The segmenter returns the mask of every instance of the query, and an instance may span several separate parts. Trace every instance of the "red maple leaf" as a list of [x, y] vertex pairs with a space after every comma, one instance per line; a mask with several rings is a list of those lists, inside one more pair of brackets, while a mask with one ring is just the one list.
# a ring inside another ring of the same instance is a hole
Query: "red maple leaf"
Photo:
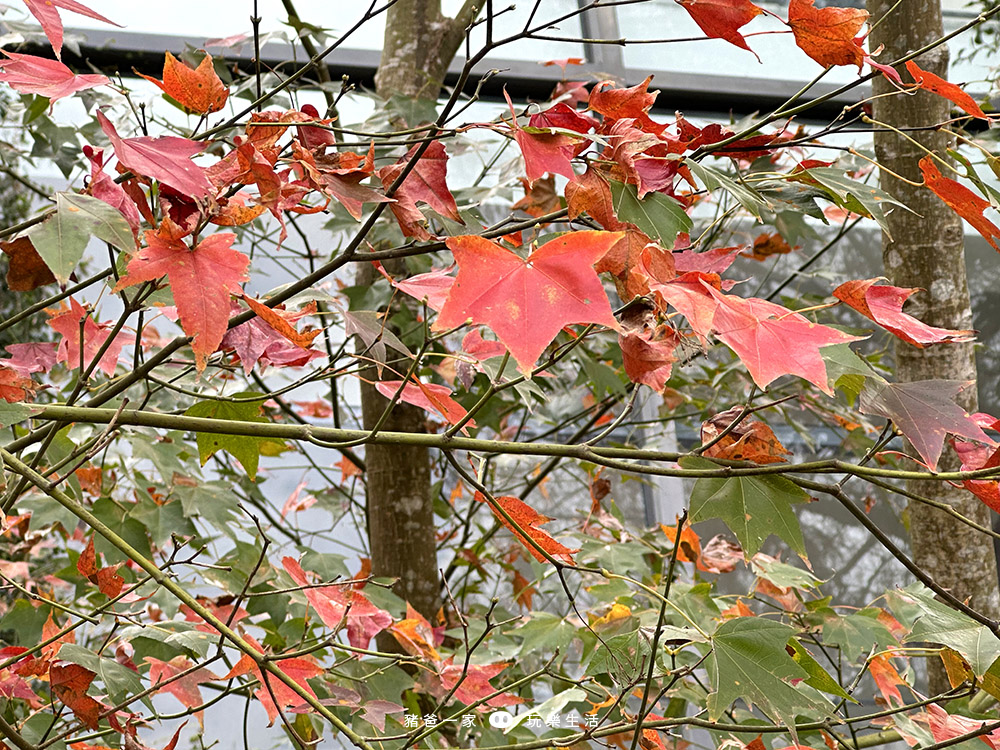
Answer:
[[[56, 362], [65, 362], [70, 369], [80, 368], [82, 347], [83, 368], [89, 368], [94, 358], [101, 350], [113, 327], [112, 323], [97, 323], [89, 314], [86, 308], [70, 297], [69, 306], [62, 302], [59, 308], [47, 310], [49, 317], [48, 325], [63, 336], [57, 351]], [[104, 352], [97, 366], [108, 375], [113, 375], [123, 346], [134, 341], [134, 336], [120, 331]], [[83, 321], [81, 342], [81, 320]]]
[[467, 666], [453, 663], [453, 657], [449, 657], [439, 665], [438, 675], [439, 685], [432, 685], [432, 693], [437, 697], [442, 697], [454, 688], [453, 699], [468, 705], [487, 699], [485, 705], [496, 708], [524, 703], [525, 699], [510, 693], [497, 693], [497, 689], [489, 682], [509, 667], [509, 661], [491, 664], [471, 664]]
[[[499, 496], [495, 498], [496, 505], [488, 503], [497, 519], [521, 541], [536, 560], [543, 563], [548, 561], [546, 554], [552, 558], [566, 562], [572, 562], [575, 549], [569, 549], [557, 541], [539, 527], [552, 519], [541, 514], [518, 498], [511, 496]], [[475, 498], [478, 502], [487, 502], [486, 497], [477, 491]]]
[[524, 160], [527, 179], [531, 184], [549, 174], [558, 174], [566, 177], [572, 181], [576, 177], [571, 160], [576, 155], [580, 141], [569, 134], [548, 131], [542, 127], [534, 127], [529, 125], [527, 129], [519, 125], [509, 95], [504, 91], [512, 115], [511, 128]]
[[840, 285], [834, 290], [833, 295], [901, 339], [920, 348], [930, 344], [949, 341], [958, 342], [971, 341], [974, 337], [974, 330], [951, 330], [930, 326], [902, 311], [903, 303], [913, 294], [920, 290], [916, 288], [902, 288], [885, 285], [876, 285], [880, 278], [864, 280], [852, 280]]
[[379, 272], [395, 287], [417, 300], [424, 301], [432, 310], [440, 311], [455, 280], [451, 273], [454, 267], [433, 270], [429, 272], [412, 276], [399, 282], [386, 272], [380, 263], [376, 262], [374, 264]]
[[206, 176], [205, 171], [190, 159], [205, 148], [205, 144], [187, 139], [172, 136], [127, 138], [121, 138], [111, 122], [99, 109], [96, 115], [101, 127], [111, 142], [119, 162], [125, 167], [137, 174], [153, 178], [170, 186], [182, 194], [196, 198], [204, 197], [215, 191], [212, 184]]
[[[36, 389], [36, 384], [30, 378], [24, 377], [15, 369], [0, 365], [0, 399], [9, 402], [21, 402], [29, 399]], [[5, 364], [8, 360], [2, 360]]]
[[61, 60], [61, 51], [63, 43], [63, 25], [58, 9], [60, 8], [120, 27], [121, 26], [74, 0], [24, 0], [29, 11], [39, 22], [54, 51], [57, 58]]
[[811, 58], [822, 66], [856, 65], [861, 69], [866, 54], [855, 39], [869, 16], [868, 11], [852, 8], [829, 7], [814, 8], [814, 0], [790, 0], [788, 24], [791, 28], [797, 45]]
[[228, 90], [216, 74], [211, 55], [206, 53], [196, 69], [191, 68], [167, 51], [163, 68], [162, 81], [141, 73], [137, 75], [154, 84], [189, 111], [200, 114], [208, 114], [221, 110], [228, 99]]
[[[402, 390], [398, 400], [414, 405], [441, 416], [450, 424], [458, 424], [467, 414], [467, 410], [451, 397], [452, 391], [446, 386], [434, 384], [426, 384], [415, 378], [412, 382], [408, 382]], [[404, 381], [398, 380], [376, 382], [375, 387], [385, 398], [390, 399], [399, 391]], [[475, 427], [475, 421], [470, 419], [467, 425]]]
[[346, 622], [349, 642], [357, 648], [367, 648], [372, 638], [392, 624], [392, 618], [389, 613], [375, 606], [359, 591], [343, 585], [317, 586], [310, 587], [309, 581], [300, 564], [293, 557], [284, 557], [281, 562], [285, 570], [297, 585], [304, 587], [303, 592], [311, 606], [316, 610], [324, 624], [331, 629], [339, 629]]
[[606, 80], [597, 84], [591, 92], [588, 103], [589, 109], [602, 115], [608, 120], [616, 120], [631, 117], [641, 129], [657, 134], [662, 133], [666, 126], [655, 122], [649, 118], [648, 113], [656, 99], [658, 92], [648, 92], [648, 86], [654, 76], [650, 75], [641, 83], [629, 88], [606, 88], [613, 83]]
[[717, 337], [729, 346], [743, 362], [755, 383], [763, 388], [780, 376], [790, 374], [802, 377], [827, 393], [832, 392], [827, 379], [825, 363], [819, 350], [824, 346], [855, 341], [861, 339], [829, 327], [814, 323], [803, 316], [766, 300], [725, 295], [712, 288], [712, 295], [723, 302], [712, 319]]
[[[186, 707], [190, 709], [200, 706], [204, 703], [198, 683], [217, 680], [219, 678], [206, 668], [200, 668], [192, 671], [182, 677], [174, 679], [177, 675], [190, 669], [193, 665], [185, 656], [180, 655], [167, 662], [148, 656], [144, 659], [149, 665], [148, 681], [154, 686], [163, 681], [172, 680], [159, 690], [171, 694]], [[203, 710], [197, 710], [195, 715], [201, 725], [204, 726]]]
[[632, 382], [644, 384], [658, 392], [662, 391], [671, 374], [672, 365], [676, 358], [674, 351], [681, 340], [673, 328], [664, 325], [663, 329], [629, 332], [619, 336], [619, 345], [622, 351], [624, 370]]
[[92, 536], [87, 546], [78, 558], [77, 565], [78, 572], [93, 583], [97, 584], [100, 591], [110, 598], [114, 598], [120, 594], [124, 584], [124, 579], [117, 573], [118, 565], [101, 568], [98, 567], [96, 552]]
[[878, 415], [890, 419], [912, 445], [926, 465], [934, 471], [943, 448], [945, 435], [950, 434], [985, 443], [991, 442], [973, 417], [955, 402], [955, 397], [970, 385], [972, 381], [928, 380], [905, 383], [878, 383], [872, 388], [867, 388], [861, 392], [860, 411], [865, 414]]
[[927, 155], [920, 160], [919, 165], [924, 177], [926, 186], [960, 216], [975, 228], [994, 249], [1000, 250], [995, 238], [1000, 238], [1000, 228], [983, 215], [983, 211], [991, 206], [991, 204], [960, 183], [941, 174], [931, 155]]
[[951, 83], [931, 72], [921, 69], [914, 60], [908, 60], [905, 65], [907, 70], [920, 88], [948, 99], [970, 115], [987, 120], [990, 119], [974, 99], [961, 88], [955, 84]]
[[102, 705], [85, 693], [97, 674], [77, 664], [63, 661], [51, 665], [49, 669], [49, 680], [52, 693], [71, 709], [76, 717], [90, 728], [96, 730], [98, 726]]
[[[250, 672], [259, 682], [255, 695], [267, 712], [270, 727], [278, 716], [280, 709], [301, 704], [303, 700], [299, 694], [274, 675], [263, 673], [257, 663], [248, 655], [244, 653], [239, 661], [227, 675], [221, 679], [227, 680]], [[324, 669], [313, 661], [303, 658], [285, 658], [275, 657], [273, 662], [276, 666], [310, 695], [316, 699], [315, 693], [306, 681], [323, 673]], [[257, 641], [247, 634], [243, 638], [257, 651], [263, 654], [264, 650]]]
[[231, 233], [218, 233], [204, 238], [192, 249], [179, 240], [166, 240], [150, 229], [145, 234], [148, 245], [137, 253], [129, 263], [126, 275], [120, 279], [115, 288], [115, 292], [138, 283], [168, 277], [183, 329], [193, 339], [192, 344], [198, 369], [203, 371], [208, 357], [218, 348], [226, 332], [229, 317], [231, 293], [241, 294], [239, 283], [244, 280], [249, 257], [231, 248], [235, 235]]
[[434, 325], [435, 330], [443, 330], [458, 326], [469, 320], [489, 326], [511, 353], [522, 372], [528, 373], [544, 350], [564, 326], [576, 323], [592, 323], [618, 328], [605, 292], [593, 266], [624, 235], [611, 232], [579, 231], [557, 237], [538, 248], [526, 259], [482, 237], [471, 235], [448, 238], [447, 243], [459, 266], [457, 279]]
[[710, 38], [717, 38], [725, 40], [736, 46], [753, 53], [739, 29], [764, 11], [748, 0], [676, 0], [685, 9], [703, 32]]
[[[446, 184], [448, 155], [441, 141], [433, 141], [421, 155], [416, 164], [392, 196], [395, 202], [389, 206], [396, 216], [404, 235], [427, 239], [432, 238], [424, 227], [426, 221], [416, 205], [417, 201], [425, 203], [442, 216], [464, 225], [453, 196]], [[414, 145], [397, 163], [379, 169], [377, 174], [386, 190], [391, 186], [414, 157], [419, 147]]]
[[59, 61], [2, 50], [9, 59], [0, 61], [0, 81], [4, 81], [20, 93], [34, 94], [48, 98], [52, 102], [80, 91], [109, 83], [109, 79], [103, 75], [93, 74], [75, 75], [71, 69]]
[[763, 388], [780, 376], [788, 374], [801, 376], [827, 393], [832, 393], [826, 374], [826, 366], [819, 350], [823, 346], [860, 340], [855, 337], [813, 322], [801, 315], [769, 301], [723, 294], [720, 290], [718, 277], [697, 272], [688, 272], [667, 283], [650, 282], [650, 287], [685, 316], [696, 333], [704, 339], [712, 332], [738, 355], [758, 387]]
[[49, 342], [43, 343], [31, 343], [11, 344], [6, 346], [6, 351], [12, 355], [9, 359], [0, 360], [0, 364], [14, 370], [20, 374], [25, 376], [38, 372], [46, 373], [57, 363], [57, 344]]

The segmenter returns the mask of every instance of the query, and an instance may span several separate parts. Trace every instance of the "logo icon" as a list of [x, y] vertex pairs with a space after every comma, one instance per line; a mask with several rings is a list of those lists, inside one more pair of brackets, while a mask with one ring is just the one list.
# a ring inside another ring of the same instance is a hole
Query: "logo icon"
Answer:
[[489, 724], [493, 727], [499, 729], [505, 729], [511, 726], [514, 721], [514, 717], [511, 713], [501, 710], [493, 712], [489, 715]]

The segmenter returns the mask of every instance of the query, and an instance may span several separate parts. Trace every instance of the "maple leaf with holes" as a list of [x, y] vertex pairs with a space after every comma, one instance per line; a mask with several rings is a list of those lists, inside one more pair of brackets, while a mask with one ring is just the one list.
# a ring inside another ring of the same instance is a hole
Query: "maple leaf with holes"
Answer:
[[995, 238], [1000, 238], [1000, 228], [983, 215], [983, 211], [991, 206], [991, 204], [960, 183], [942, 175], [930, 154], [920, 160], [919, 165], [927, 187], [933, 192], [954, 211], [976, 229], [993, 248], [1000, 250]]
[[228, 98], [229, 91], [216, 74], [211, 56], [207, 52], [195, 70], [166, 51], [161, 81], [139, 72], [138, 75], [154, 84], [188, 111], [203, 115], [217, 112], [223, 108]]
[[29, 11], [41, 25], [42, 29], [50, 43], [57, 58], [61, 60], [61, 52], [64, 35], [62, 20], [58, 9], [63, 9], [120, 27], [121, 25], [116, 23], [74, 0], [23, 0]]
[[63, 661], [51, 665], [49, 669], [49, 683], [53, 694], [72, 710], [77, 719], [93, 730], [97, 730], [102, 706], [99, 702], [87, 695], [87, 690], [96, 676], [95, 673], [77, 664]]
[[[259, 682], [254, 694], [266, 711], [269, 719], [269, 726], [273, 725], [281, 709], [301, 704], [303, 699], [299, 694], [274, 675], [262, 671], [260, 667], [248, 654], [244, 653], [239, 661], [222, 680], [227, 680], [249, 673]], [[308, 658], [288, 658], [272, 657], [272, 663], [311, 696], [319, 700], [307, 680], [321, 675], [324, 671], [322, 667]], [[257, 652], [264, 653], [263, 647], [251, 636], [245, 634], [243, 637]]]
[[[441, 416], [450, 424], [457, 424], [463, 420], [468, 411], [451, 397], [452, 392], [447, 386], [423, 383], [415, 377], [412, 382], [407, 382], [398, 399]], [[404, 381], [395, 380], [391, 381], [380, 381], [375, 384], [376, 390], [386, 398], [391, 399], [399, 391]], [[469, 419], [468, 426], [475, 427], [475, 421]]]
[[963, 390], [971, 385], [973, 381], [927, 380], [905, 383], [877, 383], [861, 391], [860, 410], [863, 414], [876, 415], [890, 419], [911, 444], [926, 465], [934, 471], [942, 451], [946, 433], [985, 443], [992, 442], [973, 417], [955, 402], [955, 397]]
[[[170, 681], [159, 690], [172, 695], [188, 709], [196, 708], [204, 703], [199, 686], [200, 683], [212, 681], [220, 679], [205, 667], [188, 671], [194, 666], [186, 656], [181, 655], [166, 661], [147, 656], [144, 661], [149, 664], [148, 681], [154, 686], [161, 682]], [[204, 710], [197, 710], [194, 715], [204, 727]], [[177, 676], [187, 671], [183, 677]]]
[[110, 566], [102, 568], [98, 567], [96, 552], [92, 536], [87, 546], [81, 554], [77, 562], [77, 569], [80, 574], [98, 586], [99, 590], [107, 596], [112, 599], [120, 594], [124, 584], [124, 580], [117, 572], [119, 565]]
[[48, 98], [51, 103], [80, 91], [109, 83], [109, 79], [105, 76], [97, 74], [74, 74], [71, 69], [59, 61], [2, 50], [8, 59], [0, 61], [0, 80], [7, 83], [18, 92], [26, 94], [33, 94]]
[[123, 166], [137, 174], [153, 178], [173, 188], [182, 194], [196, 198], [205, 197], [215, 191], [204, 170], [192, 161], [191, 157], [205, 149], [205, 144], [174, 136], [121, 138], [111, 121], [98, 109], [96, 115], [102, 129], [111, 142], [117, 159]]
[[324, 624], [333, 629], [340, 628], [346, 619], [348, 639], [353, 647], [367, 649], [372, 638], [392, 624], [392, 616], [387, 612], [377, 607], [358, 591], [347, 586], [328, 586], [310, 587], [305, 572], [294, 558], [284, 556], [282, 563], [285, 570], [298, 586], [306, 587], [303, 592], [309, 602], [317, 612]]
[[[110, 323], [97, 323], [89, 314], [86, 308], [71, 297], [68, 306], [63, 301], [58, 308], [46, 310], [49, 316], [48, 325], [63, 336], [57, 349], [56, 362], [65, 362], [70, 369], [80, 368], [81, 350], [84, 369], [89, 368], [94, 359], [102, 349], [114, 326]], [[113, 375], [123, 346], [134, 342], [134, 336], [120, 331], [105, 350], [96, 366], [110, 376]]]
[[[549, 557], [566, 562], [573, 562], [572, 554], [578, 551], [564, 546], [539, 527], [552, 519], [541, 514], [518, 498], [510, 496], [499, 496], [494, 498], [496, 505], [488, 503], [498, 521], [511, 531], [515, 536], [539, 562], [547, 562], [546, 553]], [[475, 501], [487, 503], [487, 498], [477, 491]]]
[[618, 329], [606, 294], [593, 267], [623, 235], [611, 232], [580, 231], [559, 236], [538, 248], [526, 259], [482, 237], [469, 235], [448, 238], [447, 244], [459, 266], [457, 278], [433, 327], [440, 331], [458, 326], [469, 320], [489, 326], [508, 349], [522, 372], [528, 373], [548, 345], [565, 325], [592, 323]]
[[753, 53], [739, 29], [762, 13], [762, 9], [747, 0], [676, 0], [684, 8], [699, 27], [708, 37], [722, 39]]
[[970, 115], [981, 119], [990, 120], [989, 116], [985, 113], [974, 99], [960, 87], [929, 71], [922, 70], [914, 60], [908, 60], [905, 66], [917, 85], [922, 89], [931, 92], [949, 100]]
[[198, 370], [204, 370], [208, 358], [219, 346], [227, 330], [230, 307], [230, 294], [241, 294], [240, 283], [245, 280], [249, 257], [231, 247], [236, 235], [230, 233], [218, 233], [204, 238], [192, 249], [179, 240], [166, 240], [150, 229], [145, 234], [147, 246], [134, 255], [128, 265], [126, 275], [121, 278], [115, 288], [116, 292], [135, 284], [168, 276], [184, 333], [193, 337], [192, 345]]
[[910, 296], [920, 290], [916, 288], [902, 288], [885, 285], [877, 285], [879, 278], [864, 280], [852, 280], [838, 286], [833, 292], [834, 296], [901, 339], [920, 348], [940, 342], [965, 342], [973, 340], [975, 331], [970, 330], [951, 330], [930, 326], [902, 311], [903, 304]]
[[854, 40], [869, 17], [868, 11], [854, 8], [828, 7], [814, 8], [814, 0], [791, 0], [788, 11], [788, 24], [792, 29], [796, 44], [811, 58], [822, 66], [856, 65], [860, 70], [865, 59], [865, 52]]

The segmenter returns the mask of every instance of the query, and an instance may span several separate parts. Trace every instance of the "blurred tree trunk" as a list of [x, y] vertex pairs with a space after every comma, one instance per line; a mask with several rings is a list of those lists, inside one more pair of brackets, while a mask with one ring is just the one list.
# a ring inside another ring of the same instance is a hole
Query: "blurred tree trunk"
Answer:
[[[438, 571], [429, 452], [419, 447], [370, 445], [365, 449], [368, 527], [373, 575], [399, 579], [394, 591], [428, 619], [432, 619], [442, 603]], [[386, 100], [395, 97], [433, 100], [438, 97], [449, 65], [465, 36], [465, 30], [476, 14], [475, 4], [469, 2], [454, 19], [442, 14], [439, 0], [399, 0], [387, 12], [383, 51], [376, 78], [377, 92]], [[398, 403], [381, 429], [390, 431], [413, 432], [422, 431], [427, 415], [422, 409]], [[389, 403], [372, 386], [362, 383], [362, 410], [365, 429], [373, 429]], [[370, 264], [361, 264], [356, 280], [358, 284], [372, 284], [376, 275]], [[386, 264], [390, 272], [401, 273], [405, 268], [400, 260], [398, 266]], [[380, 642], [380, 647], [389, 648], [392, 644]], [[373, 381], [372, 370], [364, 376]], [[398, 122], [399, 126], [419, 124]]]
[[[927, 188], [904, 183], [885, 170], [881, 172], [881, 186], [915, 213], [894, 209], [888, 218], [892, 237], [883, 234], [883, 258], [885, 273], [893, 285], [926, 289], [914, 297], [907, 311], [930, 325], [954, 329], [973, 329], [964, 252], [964, 229], [962, 220]], [[912, 502], [908, 511], [914, 561], [951, 592], [988, 616], [996, 618], [1000, 607], [996, 561], [992, 540], [928, 505]], [[940, 0], [910, 0], [890, 13], [894, 0], [867, 0], [872, 22], [880, 22], [868, 40], [872, 49], [885, 45], [880, 61], [892, 61], [943, 36]], [[960, 396], [960, 404], [971, 413], [977, 411], [976, 370], [973, 344], [941, 344], [922, 349], [896, 341], [896, 373], [899, 381], [944, 379], [974, 382]], [[919, 92], [913, 95], [875, 98], [873, 116], [876, 121], [898, 129], [923, 128], [927, 130], [908, 133], [914, 140], [943, 157], [951, 143], [948, 135], [933, 128], [950, 118], [950, 102], [931, 93]], [[892, 132], [875, 133], [875, 146], [878, 162], [892, 172], [919, 183], [923, 180], [917, 163], [926, 153], [912, 142]], [[962, 515], [990, 527], [989, 510], [968, 491], [943, 482], [909, 482], [908, 490], [955, 507]], [[950, 53], [943, 44], [917, 59], [920, 67], [947, 79]], [[935, 661], [930, 670], [930, 694], [936, 694], [950, 688], [941, 664]], [[939, 465], [943, 471], [960, 467], [954, 451], [947, 447]], [[880, 75], [872, 81], [875, 97], [894, 91], [894, 87]]]

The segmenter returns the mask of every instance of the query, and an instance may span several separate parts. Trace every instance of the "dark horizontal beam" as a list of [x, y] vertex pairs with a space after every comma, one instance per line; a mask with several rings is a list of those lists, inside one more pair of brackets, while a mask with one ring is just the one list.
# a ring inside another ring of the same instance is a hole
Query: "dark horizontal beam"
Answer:
[[[624, 83], [635, 84], [651, 73], [655, 75], [651, 88], [660, 90], [654, 110], [661, 113], [673, 113], [676, 109], [689, 114], [742, 115], [773, 110], [790, 98], [802, 85], [793, 81], [649, 70], [625, 69]], [[166, 50], [177, 53], [190, 46], [190, 38], [113, 30], [66, 30], [83, 37], [79, 58], [66, 49], [63, 57], [71, 64], [79, 65], [86, 63], [105, 72], [131, 76], [133, 69], [148, 75], [159, 76], [162, 71], [163, 55]], [[504, 87], [514, 100], [545, 100], [564, 75], [558, 67], [544, 67], [535, 62], [488, 57], [476, 67], [466, 93], [472, 94], [478, 85], [480, 97], [493, 101], [502, 101]], [[345, 75], [355, 86], [373, 89], [380, 53], [376, 50], [342, 48], [336, 50], [325, 59], [332, 79], [337, 82]], [[269, 43], [263, 47], [261, 56], [263, 68], [287, 74], [304, 63], [302, 49], [294, 50], [290, 45]], [[868, 93], [868, 87], [860, 88], [816, 105], [807, 119], [827, 121], [839, 115], [844, 107], [855, 103]], [[252, 43], [236, 51], [225, 50], [225, 59], [245, 71], [254, 69]], [[594, 66], [584, 65], [571, 67], [566, 75], [575, 80], [599, 80], [614, 77]], [[806, 103], [833, 90], [831, 84], [818, 84], [801, 100]], [[457, 60], [451, 67], [445, 85], [457, 84], [463, 60]], [[51, 55], [52, 51], [35, 44], [28, 52]], [[482, 82], [490, 70], [495, 72]]]

